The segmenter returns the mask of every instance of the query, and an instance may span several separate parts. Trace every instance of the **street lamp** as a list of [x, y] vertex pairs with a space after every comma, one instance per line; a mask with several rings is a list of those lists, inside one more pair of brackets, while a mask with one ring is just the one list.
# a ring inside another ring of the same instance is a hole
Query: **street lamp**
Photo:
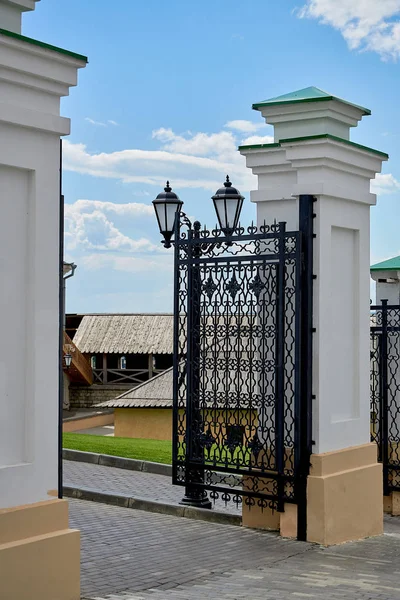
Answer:
[[169, 181], [167, 181], [164, 192], [160, 193], [153, 202], [154, 207], [160, 231], [164, 238], [164, 244], [166, 248], [171, 247], [171, 239], [174, 229], [176, 215], [179, 213], [183, 203], [179, 198], [172, 190], [169, 184]]
[[[227, 174], [223, 187], [219, 188], [212, 198], [217, 217], [221, 229], [227, 237], [232, 234], [236, 228], [238, 224], [244, 198], [237, 189], [233, 187]], [[163, 244], [167, 248], [171, 247], [171, 240], [174, 230], [176, 216], [180, 217], [180, 212], [184, 202], [175, 194], [167, 181], [164, 191], [157, 196], [153, 203], [160, 231], [164, 238]]]
[[[211, 503], [204, 488], [205, 467], [204, 460], [204, 436], [200, 397], [200, 365], [201, 341], [200, 337], [201, 325], [201, 298], [202, 288], [200, 260], [203, 253], [200, 230], [200, 224], [197, 220], [193, 225], [182, 210], [183, 202], [172, 191], [168, 181], [163, 193], [160, 193], [153, 202], [160, 231], [164, 238], [163, 245], [168, 248], [175, 244], [176, 259], [179, 255], [179, 235], [181, 224], [185, 223], [188, 228], [187, 238], [190, 243], [190, 255], [194, 262], [188, 267], [186, 285], [191, 291], [190, 304], [187, 308], [187, 331], [191, 333], [187, 337], [187, 359], [185, 367], [188, 384], [188, 397], [186, 401], [185, 422], [186, 463], [185, 468], [185, 495], [180, 504], [207, 508], [211, 508]], [[227, 176], [224, 184], [212, 198], [222, 232], [227, 236], [231, 236], [237, 227], [244, 198], [237, 189], [233, 187]], [[178, 259], [175, 264], [175, 281], [179, 279]], [[175, 231], [175, 238], [171, 244], [171, 238]], [[175, 288], [175, 301], [179, 291]], [[175, 355], [174, 362], [180, 358]], [[179, 315], [175, 314], [173, 318], [177, 319]], [[227, 239], [228, 244], [233, 243]]]
[[225, 235], [231, 235], [236, 228], [238, 224], [244, 198], [236, 188], [232, 187], [232, 184], [229, 179], [229, 176], [226, 176], [226, 181], [224, 182], [224, 186], [217, 190], [214, 196], [212, 196], [219, 224]]
[[70, 367], [72, 362], [72, 355], [68, 353], [64, 355], [65, 367], [66, 365], [67, 371]]

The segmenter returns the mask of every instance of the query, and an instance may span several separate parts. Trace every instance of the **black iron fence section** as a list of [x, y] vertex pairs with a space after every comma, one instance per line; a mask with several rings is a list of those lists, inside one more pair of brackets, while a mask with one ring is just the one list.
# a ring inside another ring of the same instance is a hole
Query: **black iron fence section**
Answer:
[[371, 306], [370, 339], [370, 385], [371, 419], [371, 440], [376, 442], [378, 447], [378, 459], [383, 465], [383, 491], [386, 496], [392, 491], [400, 491], [400, 306], [390, 305], [384, 299], [380, 305]]
[[[192, 491], [199, 490], [198, 499], [206, 490], [212, 498], [282, 511], [286, 502], [301, 504], [304, 518], [299, 527], [305, 529], [305, 488], [311, 449], [310, 429], [311, 383], [312, 217], [312, 197], [305, 197], [301, 219], [307, 232], [287, 231], [284, 223], [238, 229], [227, 238], [221, 230], [203, 230], [198, 223], [187, 229], [175, 229], [175, 280], [173, 482]], [[305, 530], [298, 535], [305, 537]]]

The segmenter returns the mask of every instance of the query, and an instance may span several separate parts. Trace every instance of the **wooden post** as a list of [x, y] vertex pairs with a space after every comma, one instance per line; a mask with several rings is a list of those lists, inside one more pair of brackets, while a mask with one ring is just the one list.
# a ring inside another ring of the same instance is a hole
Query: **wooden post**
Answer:
[[148, 356], [148, 377], [150, 380], [153, 376], [153, 355], [151, 352]]
[[103, 353], [103, 384], [106, 384], [108, 379], [107, 376], [107, 354], [105, 353]]

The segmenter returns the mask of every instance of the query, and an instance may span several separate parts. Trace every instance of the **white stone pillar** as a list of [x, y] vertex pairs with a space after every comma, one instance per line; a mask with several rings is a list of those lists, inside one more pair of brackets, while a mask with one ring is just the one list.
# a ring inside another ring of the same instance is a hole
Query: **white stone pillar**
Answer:
[[0, 196], [2, 217], [0, 221], [0, 270], [1, 278], [0, 305], [2, 340], [0, 351], [0, 546], [0, 597], [10, 600], [79, 599], [79, 533], [68, 529], [68, 507], [66, 501], [57, 501], [58, 441], [59, 278], [60, 137], [69, 133], [70, 120], [60, 116], [60, 97], [68, 95], [70, 86], [77, 84], [77, 70], [86, 65], [86, 58], [20, 35], [21, 11], [34, 9], [34, 0], [0, 0]]
[[[251, 200], [257, 203], [257, 222], [286, 221], [288, 229], [298, 229], [298, 195], [305, 194], [315, 196], [314, 285], [313, 323], [316, 330], [313, 337], [313, 450], [311, 475], [308, 480], [308, 539], [329, 544], [382, 532], [382, 507], [380, 467], [376, 462], [376, 447], [370, 444], [369, 369], [369, 242], [370, 206], [376, 203], [376, 197], [370, 193], [370, 182], [381, 169], [382, 161], [388, 159], [385, 154], [349, 141], [349, 130], [365, 115], [371, 114], [368, 110], [322, 92], [316, 88], [307, 89], [255, 105], [267, 122], [274, 125], [275, 144], [240, 147], [241, 153], [246, 156], [248, 166], [258, 177], [258, 189], [251, 192]], [[352, 477], [360, 490], [349, 484]], [[351, 504], [358, 509], [349, 510]]]
[[388, 300], [388, 305], [400, 305], [400, 257], [395, 257], [371, 266], [370, 271], [371, 277], [376, 283], [376, 304], [381, 304], [384, 299]]

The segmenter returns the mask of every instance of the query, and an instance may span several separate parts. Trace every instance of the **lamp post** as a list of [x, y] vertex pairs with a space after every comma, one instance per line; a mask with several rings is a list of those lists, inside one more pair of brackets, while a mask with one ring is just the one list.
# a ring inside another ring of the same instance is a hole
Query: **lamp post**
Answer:
[[[202, 485], [204, 481], [204, 449], [200, 442], [203, 432], [203, 425], [200, 404], [200, 347], [201, 313], [200, 308], [202, 287], [200, 266], [197, 261], [188, 271], [187, 285], [188, 289], [187, 330], [193, 334], [187, 337], [187, 351], [186, 360], [187, 370], [186, 431], [186, 452], [185, 495], [180, 504], [189, 505], [204, 508], [211, 508], [211, 503]], [[189, 229], [188, 236], [194, 241], [190, 248], [194, 259], [201, 259], [202, 251], [200, 236], [200, 224], [197, 220], [193, 225], [182, 210], [183, 203], [172, 190], [168, 182], [163, 193], [159, 194], [153, 203], [160, 231], [164, 238], [163, 243], [166, 248], [178, 243], [178, 238], [181, 222], [185, 223]], [[212, 198], [221, 229], [226, 236], [231, 236], [238, 224], [244, 197], [240, 193], [231, 183], [228, 175], [223, 187], [219, 188]], [[174, 293], [179, 295], [179, 290], [175, 288]], [[195, 467], [190, 461], [195, 458]], [[176, 260], [174, 270], [178, 269]], [[171, 240], [175, 231], [175, 239]], [[174, 314], [175, 320], [179, 316]]]

